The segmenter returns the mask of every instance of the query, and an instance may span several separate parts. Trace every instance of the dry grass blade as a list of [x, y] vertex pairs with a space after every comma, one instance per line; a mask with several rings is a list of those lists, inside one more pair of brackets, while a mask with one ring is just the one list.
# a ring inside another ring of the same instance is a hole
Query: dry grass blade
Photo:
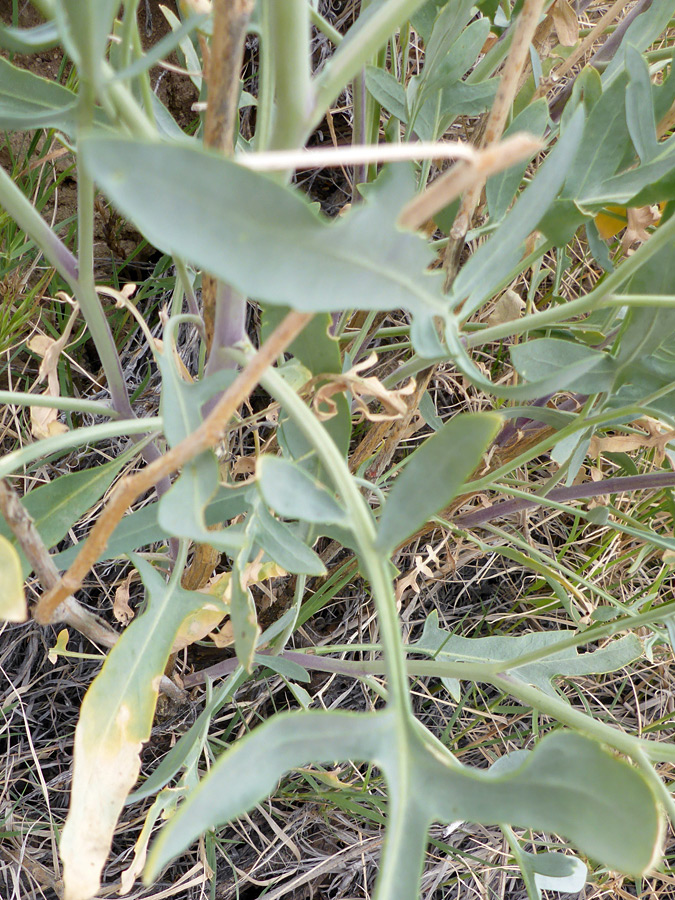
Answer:
[[[481, 146], [488, 147], [501, 137], [510, 111], [517, 92], [520, 74], [529, 56], [529, 49], [535, 33], [543, 6], [543, 0], [525, 0], [519, 18], [507, 60], [504, 66], [498, 91], [488, 117], [486, 127], [481, 142]], [[457, 271], [459, 256], [483, 187], [483, 180], [476, 180], [466, 192], [452, 226], [444, 256], [444, 265], [446, 269], [446, 290], [450, 287]]]
[[402, 227], [415, 230], [420, 227], [462, 193], [481, 189], [486, 178], [508, 168], [521, 160], [530, 156], [542, 148], [541, 141], [525, 133], [521, 133], [476, 153], [473, 160], [459, 163], [438, 178], [421, 194], [417, 196], [403, 208], [397, 222]]

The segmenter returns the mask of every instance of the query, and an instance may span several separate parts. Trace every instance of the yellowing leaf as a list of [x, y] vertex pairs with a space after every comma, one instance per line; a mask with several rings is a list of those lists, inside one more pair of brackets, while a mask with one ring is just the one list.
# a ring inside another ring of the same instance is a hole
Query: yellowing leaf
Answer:
[[0, 535], [0, 619], [11, 622], [22, 622], [27, 620], [28, 616], [27, 606], [24, 592], [20, 558], [14, 546], [4, 536]]
[[627, 216], [626, 208], [619, 206], [608, 206], [596, 216], [594, 220], [600, 236], [604, 240], [609, 240], [626, 227], [627, 221], [626, 214]]
[[75, 736], [73, 777], [70, 809], [62, 834], [60, 852], [64, 865], [64, 900], [88, 900], [96, 894], [100, 885], [100, 876], [108, 854], [117, 821], [127, 795], [136, 782], [140, 768], [140, 751], [150, 735], [159, 685], [170, 650], [182, 620], [203, 602], [200, 594], [183, 590], [175, 581], [168, 584], [145, 560], [135, 557], [134, 562], [146, 586], [148, 601], [146, 611], [130, 623], [108, 655], [101, 671], [85, 695]]
[[[204, 604], [201, 608], [191, 613], [183, 622], [176, 636], [171, 652], [176, 653], [193, 643], [203, 639], [215, 630], [229, 612], [229, 603], [226, 605], [217, 600], [213, 600]], [[231, 573], [227, 573], [228, 580]]]
[[52, 664], [56, 664], [59, 655], [66, 651], [69, 638], [69, 633], [67, 629], [62, 629], [58, 634], [56, 643], [53, 648], [51, 648], [48, 654], [48, 659]]

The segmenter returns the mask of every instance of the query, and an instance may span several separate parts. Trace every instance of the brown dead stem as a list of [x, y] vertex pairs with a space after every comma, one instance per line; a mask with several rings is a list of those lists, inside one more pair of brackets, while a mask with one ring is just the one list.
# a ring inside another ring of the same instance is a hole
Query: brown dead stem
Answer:
[[302, 330], [312, 316], [306, 313], [290, 312], [283, 320], [220, 399], [213, 410], [196, 431], [138, 473], [121, 479], [114, 489], [108, 502], [78, 556], [63, 577], [39, 600], [34, 617], [43, 625], [51, 622], [58, 607], [68, 595], [78, 590], [84, 578], [105, 548], [114, 529], [135, 499], [156, 484], [159, 479], [170, 475], [201, 453], [212, 448], [222, 439], [230, 419], [256, 386], [264, 373]]
[[[0, 510], [45, 591], [55, 587], [59, 581], [59, 573], [32, 519], [21, 502], [19, 496], [5, 480], [0, 480]], [[104, 622], [79, 604], [72, 596], [65, 596], [54, 613], [54, 620], [62, 622], [74, 628], [94, 643], [106, 647], [111, 647], [117, 639], [117, 633]]]

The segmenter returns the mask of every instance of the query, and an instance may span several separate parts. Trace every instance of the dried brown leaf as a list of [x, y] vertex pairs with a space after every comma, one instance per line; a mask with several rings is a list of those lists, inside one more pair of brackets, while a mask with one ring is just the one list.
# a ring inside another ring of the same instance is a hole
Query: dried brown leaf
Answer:
[[487, 321], [490, 326], [503, 324], [519, 319], [526, 305], [525, 301], [516, 292], [508, 288], [496, 302], [494, 308]]
[[[374, 422], [389, 421], [403, 417], [408, 411], [408, 398], [415, 392], [415, 381], [411, 378], [404, 387], [396, 390], [388, 390], [376, 376], [362, 377], [359, 373], [372, 367], [377, 361], [377, 356], [374, 352], [365, 360], [343, 374], [322, 376], [328, 379], [317, 391], [313, 400], [314, 411], [322, 419], [329, 419], [337, 413], [337, 406], [333, 398], [336, 394], [351, 392], [358, 420], [367, 419]], [[375, 413], [371, 412], [364, 398], [370, 398], [378, 401], [384, 409], [384, 413]]]
[[577, 43], [579, 36], [579, 25], [576, 13], [568, 1], [569, 0], [556, 0], [551, 10], [554, 25], [559, 41], [562, 46], [573, 46]]

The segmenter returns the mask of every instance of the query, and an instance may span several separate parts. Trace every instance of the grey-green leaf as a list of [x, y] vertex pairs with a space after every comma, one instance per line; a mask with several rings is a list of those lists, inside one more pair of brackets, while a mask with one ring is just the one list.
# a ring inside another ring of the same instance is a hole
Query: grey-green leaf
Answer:
[[[509, 671], [512, 676], [530, 684], [548, 694], [556, 694], [552, 681], [558, 677], [569, 677], [617, 671], [641, 656], [643, 652], [640, 640], [634, 635], [628, 635], [592, 652], [579, 655], [576, 647], [568, 647], [556, 651], [556, 644], [566, 640], [573, 632], [555, 631], [533, 632], [518, 636], [493, 636], [481, 638], [466, 638], [446, 632], [438, 626], [438, 614], [434, 611], [426, 620], [422, 636], [414, 646], [415, 650], [429, 653], [439, 662], [468, 662], [490, 664], [504, 661], [504, 671]], [[521, 666], [517, 665], [519, 658], [536, 651], [548, 651], [542, 659]]]
[[345, 510], [323, 484], [313, 478], [299, 466], [282, 458], [266, 455], [258, 459], [257, 474], [257, 483], [266, 504], [271, 507], [282, 517], [320, 524], [345, 524], [347, 518]]
[[[22, 500], [22, 504], [32, 518], [47, 548], [51, 548], [66, 536], [70, 528], [101, 498], [131, 454], [126, 454], [111, 462], [95, 466], [90, 469], [61, 476], [46, 484], [40, 486], [29, 492]], [[14, 536], [2, 517], [0, 517], [0, 534], [15, 544]], [[24, 576], [28, 575], [31, 569], [29, 564], [18, 547]]]
[[355, 296], [363, 309], [405, 308], [421, 318], [446, 314], [439, 275], [425, 272], [434, 254], [419, 236], [398, 230], [395, 224], [400, 209], [415, 191], [412, 168], [398, 165], [385, 172], [351, 214], [329, 225], [298, 192], [234, 162], [191, 146], [174, 146], [123, 139], [91, 137], [83, 141], [81, 159], [106, 194], [158, 248], [185, 258], [235, 286], [243, 294], [310, 312], [331, 311], [352, 307]]
[[456, 496], [465, 480], [479, 464], [481, 457], [501, 425], [501, 417], [492, 413], [457, 415], [413, 453], [392, 487], [379, 522], [376, 544], [379, 550], [388, 554], [444, 507]]
[[40, 128], [57, 128], [70, 135], [74, 131], [76, 120], [76, 107], [77, 99], [74, 93], [59, 84], [12, 65], [4, 58], [0, 57], [0, 129], [10, 131], [16, 131]]

